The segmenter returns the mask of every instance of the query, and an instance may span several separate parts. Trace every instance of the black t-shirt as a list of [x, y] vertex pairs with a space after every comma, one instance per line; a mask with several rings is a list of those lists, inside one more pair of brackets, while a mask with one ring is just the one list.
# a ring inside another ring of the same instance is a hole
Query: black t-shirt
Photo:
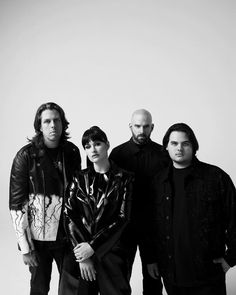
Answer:
[[190, 167], [185, 168], [181, 169], [177, 169], [173, 167], [173, 186], [174, 194], [173, 217], [173, 226], [174, 248], [175, 266], [176, 284], [182, 286], [186, 286], [190, 285], [196, 281], [196, 276], [195, 276], [192, 251], [192, 247], [190, 239], [191, 234], [189, 230], [188, 213], [188, 201], [186, 197], [185, 190], [185, 182], [186, 178], [189, 173]]

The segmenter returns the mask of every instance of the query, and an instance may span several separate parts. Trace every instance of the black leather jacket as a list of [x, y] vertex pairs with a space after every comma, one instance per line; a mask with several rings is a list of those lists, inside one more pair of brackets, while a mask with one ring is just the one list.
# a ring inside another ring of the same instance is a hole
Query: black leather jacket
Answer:
[[112, 162], [110, 169], [106, 174], [96, 173], [92, 167], [80, 171], [68, 187], [67, 199], [65, 209], [66, 221], [69, 237], [74, 246], [82, 242], [88, 242], [94, 250], [97, 257], [100, 258], [110, 250], [114, 246], [118, 243], [121, 248], [120, 238], [122, 233], [130, 219], [131, 203], [131, 194], [133, 178], [131, 174], [120, 169]]
[[[185, 188], [187, 203], [187, 214], [186, 218], [189, 224], [195, 273], [199, 283], [205, 281], [216, 280], [222, 277], [223, 273], [221, 265], [212, 263], [214, 258], [224, 257], [228, 264], [233, 267], [236, 263], [236, 193], [234, 185], [228, 175], [218, 167], [207, 164], [194, 159], [190, 173], [187, 178], [185, 184]], [[149, 249], [147, 253], [147, 259], [148, 263], [157, 262], [162, 276], [166, 279], [173, 283], [174, 281], [174, 256], [172, 226], [173, 193], [171, 183], [171, 174], [172, 166], [155, 176], [152, 187], [152, 201], [150, 202], [149, 235], [147, 241]]]
[[12, 166], [10, 180], [10, 192], [9, 205], [14, 228], [16, 232], [19, 247], [23, 254], [28, 253], [34, 249], [34, 245], [32, 240], [48, 241], [52, 241], [56, 240], [59, 224], [64, 195], [64, 189], [67, 182], [71, 180], [75, 170], [79, 170], [81, 166], [81, 161], [79, 149], [72, 143], [67, 141], [59, 147], [62, 170], [61, 175], [54, 166], [52, 160], [44, 149], [40, 149], [31, 143], [20, 149], [14, 159]]

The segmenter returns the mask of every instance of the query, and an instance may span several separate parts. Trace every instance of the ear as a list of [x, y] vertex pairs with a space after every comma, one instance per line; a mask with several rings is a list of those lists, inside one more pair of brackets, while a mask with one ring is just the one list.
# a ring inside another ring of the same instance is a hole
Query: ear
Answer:
[[110, 142], [108, 140], [106, 144], [107, 144], [107, 151], [110, 147]]
[[153, 122], [151, 126], [151, 131], [153, 131], [154, 127], [154, 126]]
[[130, 122], [129, 124], [129, 128], [131, 129], [132, 128], [132, 124]]

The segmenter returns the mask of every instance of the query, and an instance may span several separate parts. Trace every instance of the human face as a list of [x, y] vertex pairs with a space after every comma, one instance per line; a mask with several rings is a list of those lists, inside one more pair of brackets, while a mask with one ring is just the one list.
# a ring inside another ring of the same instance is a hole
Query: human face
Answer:
[[104, 161], [107, 161], [108, 157], [109, 142], [106, 143], [101, 141], [95, 140], [97, 141], [91, 141], [86, 144], [84, 148], [85, 148], [85, 151], [90, 161], [94, 163], [100, 163]]
[[177, 131], [173, 131], [170, 135], [168, 144], [166, 148], [172, 161], [175, 168], [184, 168], [188, 167], [191, 163], [193, 155], [193, 148], [191, 143], [188, 138], [187, 134], [184, 132]]
[[142, 145], [146, 143], [149, 139], [152, 131], [153, 129], [153, 125], [150, 117], [145, 113], [138, 113], [133, 116], [132, 121], [129, 126], [130, 128], [132, 133], [132, 137], [135, 143]]
[[44, 140], [45, 145], [50, 148], [53, 148], [58, 146], [62, 132], [62, 122], [59, 114], [58, 111], [54, 110], [46, 109], [41, 114], [41, 124], [40, 131], [42, 132]]

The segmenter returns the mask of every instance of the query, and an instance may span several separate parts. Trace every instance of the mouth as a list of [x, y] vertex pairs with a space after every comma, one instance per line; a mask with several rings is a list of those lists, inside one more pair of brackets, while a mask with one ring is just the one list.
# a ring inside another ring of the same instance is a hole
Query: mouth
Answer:
[[96, 158], [100, 155], [97, 154], [95, 154], [91, 156], [93, 157], [91, 158]]

